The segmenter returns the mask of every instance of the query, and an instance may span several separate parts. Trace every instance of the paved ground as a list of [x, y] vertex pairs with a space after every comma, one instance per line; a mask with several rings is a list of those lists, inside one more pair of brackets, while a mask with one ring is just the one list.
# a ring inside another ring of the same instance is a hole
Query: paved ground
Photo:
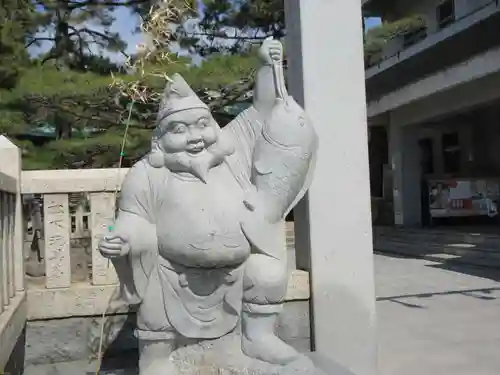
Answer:
[[[380, 375], [500, 375], [500, 269], [495, 270], [482, 267], [467, 266], [450, 260], [440, 263], [425, 260], [381, 255], [376, 255], [375, 262], [380, 361]], [[293, 251], [290, 251], [289, 267], [293, 269], [294, 263]], [[39, 367], [36, 372], [28, 372], [32, 375], [44, 374]], [[75, 373], [62, 368], [60, 374]]]
[[380, 375], [500, 375], [500, 270], [496, 270], [450, 263], [442, 264], [424, 260], [377, 255], [376, 264], [377, 312], [379, 317], [380, 359]]

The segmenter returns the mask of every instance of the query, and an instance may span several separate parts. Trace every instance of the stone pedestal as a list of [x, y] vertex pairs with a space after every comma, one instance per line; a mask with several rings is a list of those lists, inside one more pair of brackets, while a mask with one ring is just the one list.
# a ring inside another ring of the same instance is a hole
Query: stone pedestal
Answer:
[[[186, 346], [178, 349], [171, 356], [176, 369], [171, 371], [168, 375], [353, 375], [352, 373], [342, 368], [333, 361], [317, 353], [311, 353], [305, 354], [295, 361], [286, 366], [279, 366], [273, 365], [247, 357], [242, 352], [240, 348], [241, 338], [234, 334], [215, 340], [208, 340], [198, 344]], [[137, 369], [121, 369], [115, 370], [100, 371], [99, 375], [137, 375]]]
[[210, 341], [206, 341], [200, 344], [188, 346], [177, 350], [173, 356], [173, 360], [179, 370], [178, 375], [293, 375], [353, 375], [342, 369], [332, 362], [314, 354], [310, 356], [304, 355], [297, 360], [286, 366], [279, 366], [273, 365], [257, 360], [248, 357], [243, 354], [240, 348], [241, 338], [236, 335], [231, 335], [217, 340]]

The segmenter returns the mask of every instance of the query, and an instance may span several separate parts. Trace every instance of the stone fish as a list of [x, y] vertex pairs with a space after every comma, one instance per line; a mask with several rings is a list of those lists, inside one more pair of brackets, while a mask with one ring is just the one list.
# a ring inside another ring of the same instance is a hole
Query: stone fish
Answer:
[[253, 167], [251, 176], [254, 189], [249, 192], [244, 202], [251, 214], [241, 223], [243, 232], [260, 251], [271, 256], [278, 257], [274, 252], [283, 250], [283, 244], [270, 243], [283, 237], [276, 233], [283, 230], [282, 225], [283, 220], [297, 203], [304, 196], [312, 181], [316, 151], [318, 147], [318, 138], [310, 120], [303, 109], [296, 102], [292, 97], [285, 94], [284, 98], [278, 98], [268, 118], [263, 125], [261, 133], [262, 141], [257, 143], [254, 153]]

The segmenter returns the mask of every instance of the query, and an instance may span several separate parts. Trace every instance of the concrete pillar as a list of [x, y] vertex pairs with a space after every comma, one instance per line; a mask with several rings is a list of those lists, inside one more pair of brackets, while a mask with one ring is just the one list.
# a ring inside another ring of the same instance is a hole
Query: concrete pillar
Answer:
[[304, 105], [318, 132], [320, 144], [314, 182], [307, 197], [295, 210], [297, 255], [299, 259], [309, 250], [311, 278], [312, 333], [313, 349], [331, 358], [358, 375], [373, 375], [377, 373], [377, 359], [375, 325], [375, 302], [373, 268], [372, 230], [371, 225], [367, 130], [362, 33], [361, 0], [285, 0], [285, 9], [287, 29], [286, 51], [289, 68], [289, 90], [299, 103]]
[[391, 120], [389, 131], [389, 156], [392, 169], [393, 185], [394, 221], [396, 225], [409, 226], [419, 226], [422, 224], [421, 195], [421, 177], [420, 154], [418, 143], [418, 128], [415, 126], [401, 126]]

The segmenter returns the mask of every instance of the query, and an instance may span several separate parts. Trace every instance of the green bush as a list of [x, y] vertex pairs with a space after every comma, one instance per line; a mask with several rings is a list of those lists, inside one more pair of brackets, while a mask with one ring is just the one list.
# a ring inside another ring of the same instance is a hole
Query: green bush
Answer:
[[365, 51], [365, 62], [368, 64], [374, 64], [378, 62], [379, 56], [378, 56], [388, 41], [394, 38], [426, 27], [426, 23], [425, 18], [419, 15], [404, 18], [391, 22], [386, 22], [367, 31], [365, 38], [364, 53]]

